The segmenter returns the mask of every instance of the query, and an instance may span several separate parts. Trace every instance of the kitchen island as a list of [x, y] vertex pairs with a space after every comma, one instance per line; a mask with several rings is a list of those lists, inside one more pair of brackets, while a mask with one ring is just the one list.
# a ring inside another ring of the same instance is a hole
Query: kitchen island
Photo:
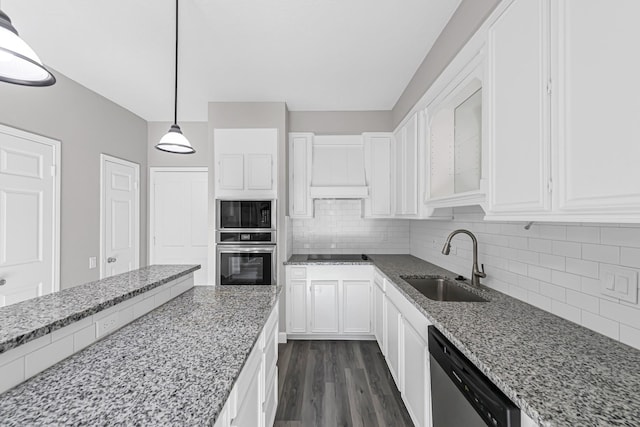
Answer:
[[0, 395], [0, 426], [33, 425], [214, 425], [267, 321], [277, 304], [280, 288], [273, 286], [229, 286], [222, 289], [211, 287], [197, 287], [189, 290], [98, 342], [55, 365], [27, 381]]

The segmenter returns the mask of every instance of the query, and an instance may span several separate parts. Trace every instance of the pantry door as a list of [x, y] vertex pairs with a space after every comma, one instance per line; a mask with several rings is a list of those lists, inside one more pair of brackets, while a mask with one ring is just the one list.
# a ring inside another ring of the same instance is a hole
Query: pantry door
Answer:
[[150, 168], [150, 225], [149, 264], [200, 264], [202, 268], [194, 273], [194, 285], [208, 285], [208, 168], [192, 167], [190, 168]]
[[139, 268], [140, 226], [139, 199], [139, 165], [135, 163], [103, 154], [101, 154], [101, 212], [100, 216], [101, 230], [100, 276], [103, 278], [130, 271]]
[[59, 290], [59, 201], [60, 189], [59, 182], [60, 142], [37, 135], [0, 125], [0, 307], [12, 304]]

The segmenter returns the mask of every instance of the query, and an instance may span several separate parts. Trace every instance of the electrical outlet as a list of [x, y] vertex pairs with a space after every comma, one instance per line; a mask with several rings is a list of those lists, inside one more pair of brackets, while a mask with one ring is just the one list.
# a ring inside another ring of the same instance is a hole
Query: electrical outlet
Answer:
[[100, 338], [114, 331], [118, 326], [119, 318], [119, 314], [120, 313], [116, 312], [96, 322], [96, 338]]
[[94, 257], [89, 257], [89, 269], [93, 269], [96, 268], [97, 264], [97, 259], [94, 255]]
[[617, 298], [635, 304], [638, 302], [638, 272], [633, 269], [611, 265], [603, 264], [600, 269], [600, 290], [601, 294]]

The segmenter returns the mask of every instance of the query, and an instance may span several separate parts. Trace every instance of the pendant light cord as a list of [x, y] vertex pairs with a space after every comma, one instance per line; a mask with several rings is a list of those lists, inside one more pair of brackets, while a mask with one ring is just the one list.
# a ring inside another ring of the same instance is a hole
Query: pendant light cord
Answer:
[[174, 98], [174, 124], [178, 125], [177, 124], [177, 107], [178, 85], [178, 33], [179, 35], [178, 27], [179, 23], [178, 14], [179, 7], [178, 6], [179, 0], [176, 0], [176, 8], [175, 17], [176, 21], [175, 26], [176, 31], [175, 40], [175, 75]]

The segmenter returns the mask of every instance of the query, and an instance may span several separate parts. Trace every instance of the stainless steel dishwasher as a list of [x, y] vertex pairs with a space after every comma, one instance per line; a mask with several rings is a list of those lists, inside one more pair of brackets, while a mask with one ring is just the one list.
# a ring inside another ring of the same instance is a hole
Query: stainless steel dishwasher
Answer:
[[430, 325], [428, 340], [430, 357], [431, 386], [433, 427], [482, 427], [486, 426], [497, 427], [520, 427], [520, 409], [489, 380], [454, 346], [434, 327]]

